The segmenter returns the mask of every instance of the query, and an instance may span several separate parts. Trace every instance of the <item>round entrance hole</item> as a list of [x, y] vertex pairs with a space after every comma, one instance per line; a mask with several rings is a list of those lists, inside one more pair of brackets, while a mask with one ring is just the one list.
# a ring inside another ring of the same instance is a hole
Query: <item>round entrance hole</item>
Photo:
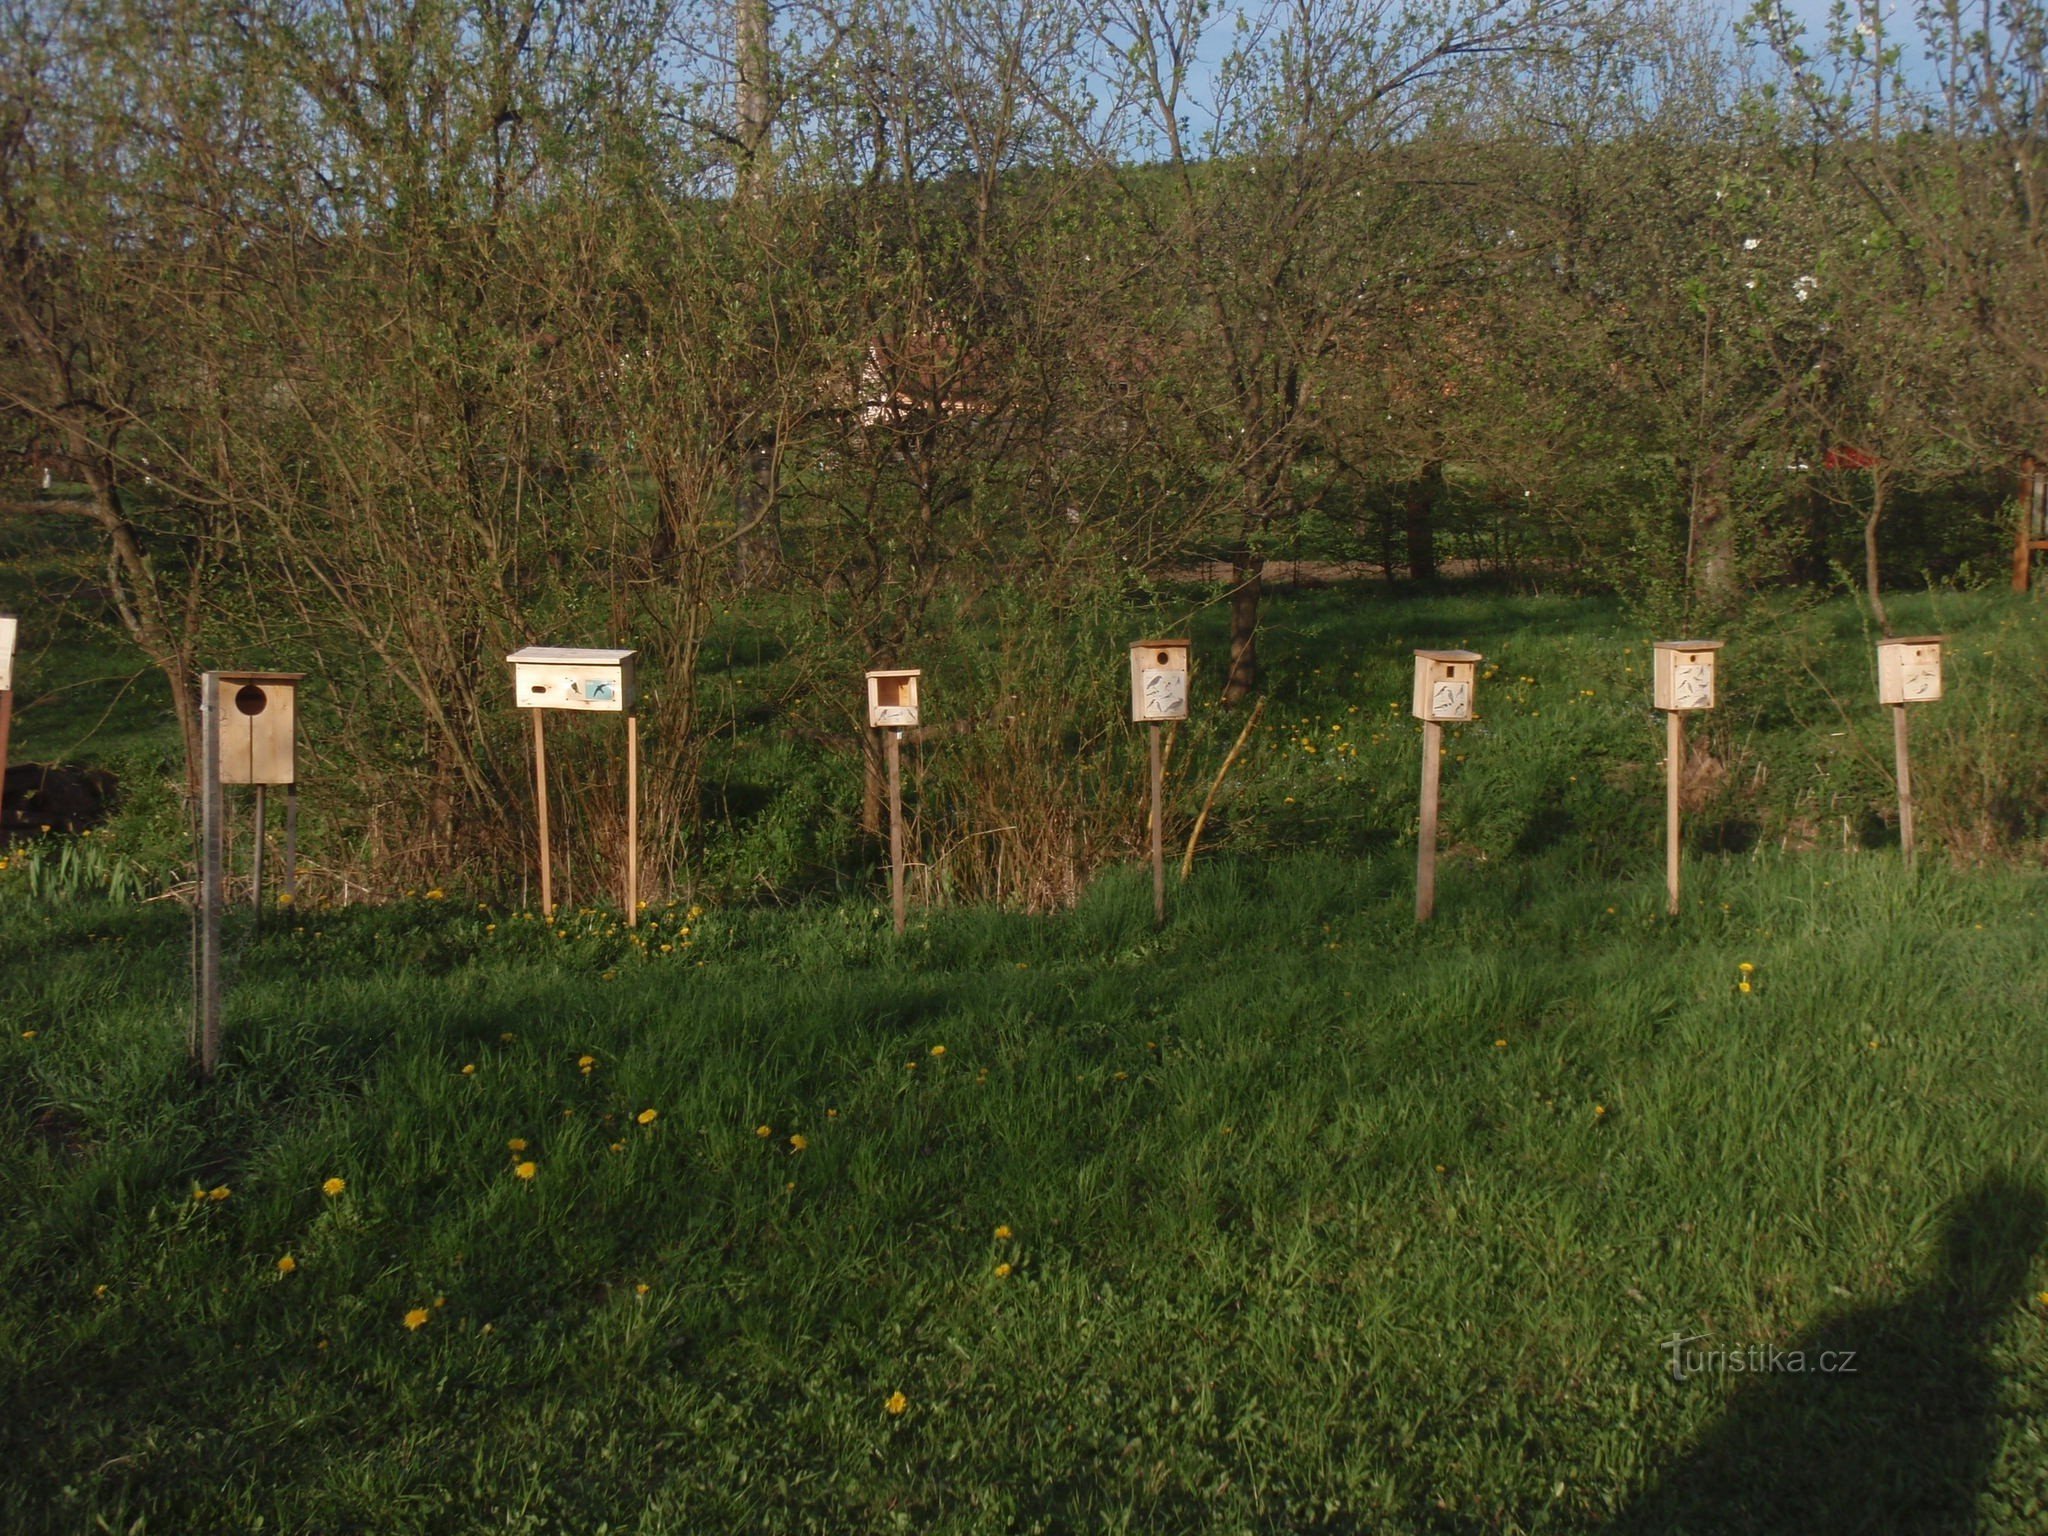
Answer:
[[250, 683], [239, 689], [234, 697], [234, 703], [237, 710], [245, 716], [256, 716], [264, 711], [268, 703], [268, 693], [260, 686]]

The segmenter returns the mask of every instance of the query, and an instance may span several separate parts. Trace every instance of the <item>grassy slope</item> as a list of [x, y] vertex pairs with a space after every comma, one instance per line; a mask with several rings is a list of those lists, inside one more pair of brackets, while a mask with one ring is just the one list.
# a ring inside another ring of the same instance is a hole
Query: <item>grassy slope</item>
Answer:
[[[1562, 847], [1502, 866], [1452, 865], [1437, 925], [1413, 931], [1406, 854], [1216, 862], [1180, 893], [1169, 931], [1151, 933], [1142, 878], [1105, 881], [1077, 913], [1046, 920], [967, 910], [921, 918], [900, 947], [870, 905], [711, 914], [643, 951], [591, 914], [551, 940], [530, 920], [431, 903], [318, 915], [233, 948], [232, 1055], [215, 1093], [181, 1084], [183, 926], [165, 910], [13, 909], [0, 924], [0, 1015], [36, 1037], [0, 1043], [8, 1120], [40, 1131], [4, 1153], [14, 1219], [0, 1271], [0, 1522], [20, 1531], [114, 1528], [435, 1531], [1787, 1530], [2041, 1528], [2047, 1501], [2048, 1316], [2040, 1304], [2048, 934], [2038, 876], [1930, 874], [1908, 886], [1889, 856], [1700, 860], [1692, 913], [1667, 925], [1655, 877], [1604, 880]], [[1849, 1343], [1857, 1375], [1669, 1378], [1658, 1341], [1678, 1332], [1724, 1347]], [[514, 1136], [539, 1173], [512, 1176]]]

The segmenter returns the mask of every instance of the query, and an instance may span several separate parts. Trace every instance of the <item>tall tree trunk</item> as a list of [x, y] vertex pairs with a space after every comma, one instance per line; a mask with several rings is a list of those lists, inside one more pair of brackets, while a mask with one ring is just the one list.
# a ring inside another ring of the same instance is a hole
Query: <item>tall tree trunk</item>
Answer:
[[771, 14], [769, 0], [739, 0], [736, 17], [737, 99], [738, 136], [744, 160], [741, 171], [742, 187], [757, 194], [765, 191], [771, 174], [767, 152], [772, 109], [770, 88], [771, 38]]
[[1407, 564], [1411, 581], [1433, 581], [1439, 573], [1434, 535], [1433, 514], [1445, 486], [1442, 461], [1431, 459], [1406, 487], [1403, 498], [1404, 528]]
[[1232, 554], [1233, 586], [1230, 599], [1230, 667], [1222, 697], [1225, 704], [1240, 702], [1254, 692], [1258, 684], [1257, 634], [1265, 561], [1246, 545], [1240, 545]]

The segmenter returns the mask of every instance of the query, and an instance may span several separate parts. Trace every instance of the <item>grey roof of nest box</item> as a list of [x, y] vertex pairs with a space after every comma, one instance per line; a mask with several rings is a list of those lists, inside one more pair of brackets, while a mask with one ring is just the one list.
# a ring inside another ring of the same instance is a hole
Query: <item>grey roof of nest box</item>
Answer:
[[1441, 650], [1417, 649], [1414, 654], [1419, 657], [1433, 660], [1459, 662], [1476, 662], [1483, 659], [1482, 654], [1466, 650]]
[[1880, 646], [1942, 644], [1946, 642], [1946, 635], [1931, 635], [1915, 637], [1885, 637], [1878, 642]]
[[1653, 642], [1653, 649], [1663, 649], [1693, 651], [1709, 651], [1723, 648], [1724, 642], [1717, 640], [1673, 640]]
[[216, 669], [215, 674], [219, 681], [248, 684], [257, 683], [296, 684], [309, 674], [242, 670]]
[[616, 665], [638, 653], [632, 649], [529, 646], [508, 655], [506, 659], [511, 662]]

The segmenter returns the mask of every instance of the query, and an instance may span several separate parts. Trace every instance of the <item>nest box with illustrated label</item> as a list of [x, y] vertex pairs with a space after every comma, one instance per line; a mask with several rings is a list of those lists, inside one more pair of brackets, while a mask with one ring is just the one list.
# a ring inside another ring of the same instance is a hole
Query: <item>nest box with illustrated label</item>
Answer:
[[1945, 636], [1887, 639], [1878, 645], [1878, 678], [1881, 704], [1892, 705], [1937, 701], [1943, 696], [1942, 649]]
[[867, 671], [866, 676], [869, 726], [873, 728], [913, 728], [920, 724], [920, 669], [882, 669]]
[[290, 785], [296, 782], [296, 687], [305, 674], [264, 673], [219, 671], [218, 675], [219, 780], [223, 784]]
[[1689, 640], [1654, 643], [1653, 704], [1657, 710], [1681, 712], [1710, 709], [1716, 705], [1716, 654], [1724, 643], [1718, 641]]
[[1137, 722], [1184, 720], [1189, 712], [1190, 641], [1183, 639], [1134, 641], [1130, 649], [1131, 683], [1131, 719]]
[[1474, 695], [1477, 664], [1484, 658], [1478, 653], [1461, 650], [1417, 650], [1411, 713], [1417, 718], [1426, 721], [1467, 721], [1474, 718]]
[[594, 648], [529, 646], [507, 656], [515, 669], [516, 704], [523, 708], [616, 712], [630, 711], [636, 703], [634, 650]]
[[0, 692], [10, 691], [12, 687], [12, 668], [18, 620], [10, 615], [0, 615]]

